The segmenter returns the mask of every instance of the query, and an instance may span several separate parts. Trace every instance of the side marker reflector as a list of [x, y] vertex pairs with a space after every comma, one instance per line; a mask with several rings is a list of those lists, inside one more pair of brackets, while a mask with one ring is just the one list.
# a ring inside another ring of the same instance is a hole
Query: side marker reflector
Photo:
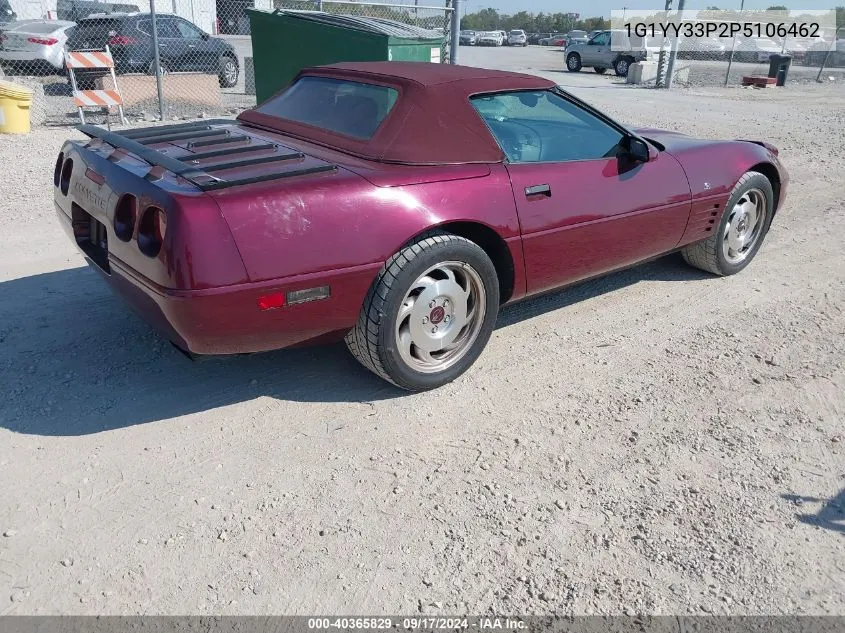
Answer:
[[297, 290], [284, 293], [280, 292], [262, 296], [258, 300], [258, 306], [263, 311], [319, 300], [330, 298], [330, 286], [321, 286], [317, 287]]
[[282, 293], [275, 293], [273, 294], [263, 296], [258, 299], [258, 307], [263, 311], [284, 307], [285, 303], [285, 295]]
[[303, 303], [318, 300], [329, 298], [330, 294], [330, 286], [321, 286], [317, 287], [287, 292], [286, 297], [288, 305]]

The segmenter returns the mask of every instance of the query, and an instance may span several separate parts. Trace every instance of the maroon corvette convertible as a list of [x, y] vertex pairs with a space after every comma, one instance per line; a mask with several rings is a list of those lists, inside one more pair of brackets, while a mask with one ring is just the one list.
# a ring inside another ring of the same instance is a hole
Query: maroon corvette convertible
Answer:
[[151, 324], [189, 355], [246, 353], [342, 339], [365, 368], [409, 391], [433, 388], [455, 379], [477, 359], [490, 338], [500, 306], [680, 249], [687, 263], [721, 276], [738, 272], [753, 260], [785, 195], [787, 176], [774, 147], [759, 141], [708, 141], [651, 129], [628, 129], [542, 78], [435, 63], [348, 63], [304, 70], [285, 90], [234, 120], [209, 121], [114, 132], [82, 125], [89, 142], [66, 142], [54, 167], [55, 204], [60, 221], [95, 270]]

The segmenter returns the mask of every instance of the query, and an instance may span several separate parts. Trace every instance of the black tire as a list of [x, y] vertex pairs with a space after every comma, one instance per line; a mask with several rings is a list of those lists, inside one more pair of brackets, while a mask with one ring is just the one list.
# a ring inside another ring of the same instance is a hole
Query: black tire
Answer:
[[614, 63], [614, 70], [616, 75], [619, 76], [626, 77], [631, 63], [633, 63], [633, 58], [626, 56], [617, 59]]
[[566, 60], [567, 70], [570, 72], [579, 72], [582, 68], [582, 64], [580, 55], [576, 53], [572, 53], [567, 56]]
[[[774, 196], [772, 184], [766, 176], [758, 172], [751, 171], [744, 174], [736, 184], [725, 206], [717, 231], [707, 239], [690, 245], [682, 249], [681, 253], [684, 259], [689, 265], [720, 276], [732, 275], [741, 271], [753, 260], [760, 248], [770, 227], [774, 210]], [[723, 247], [727, 226], [734, 208], [747, 192], [755, 189], [762, 192], [765, 199], [765, 216], [762, 221], [761, 233], [742, 261], [736, 264], [729, 261], [725, 256]]]
[[[171, 71], [170, 64], [159, 58], [159, 66], [162, 75], [166, 75]], [[154, 76], [156, 74], [155, 69], [155, 61], [152, 59], [148, 65], [147, 74]]]
[[222, 55], [219, 61], [218, 70], [218, 77], [220, 88], [233, 88], [237, 83], [239, 75], [239, 71], [237, 61], [229, 55]]
[[604, 74], [607, 70], [607, 68], [603, 68], [595, 67], [594, 70], [597, 74]]
[[[443, 232], [433, 232], [422, 236], [399, 251], [385, 263], [366, 296], [357, 324], [346, 336], [345, 341], [351, 353], [365, 367], [383, 379], [403, 389], [411, 391], [422, 391], [436, 388], [455, 380], [475, 362], [489, 340], [497, 318], [499, 303], [499, 283], [494, 265], [483, 249], [469, 239]], [[402, 358], [397, 346], [396, 320], [407, 293], [416, 280], [430, 268], [443, 262], [462, 262], [472, 267], [482, 282], [486, 294], [485, 313], [476, 337], [467, 347], [463, 355], [443, 371], [432, 373], [417, 371]]]

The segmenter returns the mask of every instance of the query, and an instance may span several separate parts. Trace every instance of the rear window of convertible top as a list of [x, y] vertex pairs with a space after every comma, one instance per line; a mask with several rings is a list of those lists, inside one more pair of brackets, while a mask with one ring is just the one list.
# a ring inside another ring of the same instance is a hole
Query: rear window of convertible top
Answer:
[[357, 139], [370, 139], [395, 105], [399, 93], [394, 88], [340, 79], [306, 76], [301, 78], [287, 90], [259, 106], [256, 111], [267, 115], [309, 125]]

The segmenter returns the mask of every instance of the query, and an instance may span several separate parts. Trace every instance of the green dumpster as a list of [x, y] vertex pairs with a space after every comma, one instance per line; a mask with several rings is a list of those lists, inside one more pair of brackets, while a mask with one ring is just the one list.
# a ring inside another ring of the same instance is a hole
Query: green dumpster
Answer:
[[313, 11], [293, 11], [283, 10], [267, 11], [246, 8], [250, 20], [256, 96], [259, 104], [287, 85], [303, 68], [348, 61], [412, 61], [440, 63], [443, 37], [441, 33], [386, 19], [335, 14]]

